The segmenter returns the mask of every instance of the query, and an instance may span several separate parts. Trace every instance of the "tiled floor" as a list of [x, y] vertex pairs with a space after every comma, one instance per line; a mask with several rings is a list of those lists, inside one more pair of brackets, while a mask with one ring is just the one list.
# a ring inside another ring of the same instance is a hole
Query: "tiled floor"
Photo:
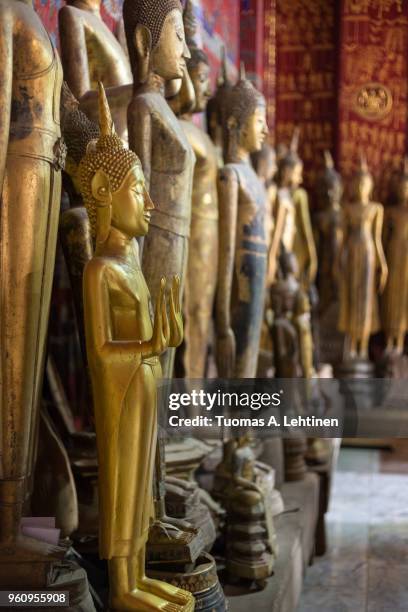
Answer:
[[308, 570], [298, 612], [408, 612], [408, 474], [382, 472], [383, 457], [379, 450], [343, 449], [340, 454], [338, 469], [334, 481], [330, 510], [327, 516], [328, 538], [328, 552], [324, 557], [316, 559], [314, 565]]

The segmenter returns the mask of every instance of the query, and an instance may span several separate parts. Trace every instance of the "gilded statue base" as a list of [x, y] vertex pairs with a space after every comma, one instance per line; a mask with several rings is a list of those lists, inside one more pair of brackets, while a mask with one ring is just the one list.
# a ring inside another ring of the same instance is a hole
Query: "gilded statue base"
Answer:
[[195, 599], [195, 612], [227, 612], [228, 608], [228, 604], [218, 579], [215, 561], [212, 556], [207, 553], [203, 553], [197, 560], [193, 569], [183, 571], [163, 569], [163, 568], [153, 570], [148, 567], [147, 574], [149, 577], [168, 582], [174, 586], [178, 587], [193, 594]]
[[273, 548], [276, 538], [274, 534], [272, 543], [270, 533], [265, 520], [265, 512], [262, 512], [258, 518], [254, 517], [250, 518], [246, 517], [246, 522], [244, 523], [245, 518], [236, 516], [229, 516], [230, 522], [227, 531], [227, 542], [226, 565], [229, 580], [233, 582], [239, 579], [245, 579], [254, 581], [263, 580], [272, 574], [275, 558]]

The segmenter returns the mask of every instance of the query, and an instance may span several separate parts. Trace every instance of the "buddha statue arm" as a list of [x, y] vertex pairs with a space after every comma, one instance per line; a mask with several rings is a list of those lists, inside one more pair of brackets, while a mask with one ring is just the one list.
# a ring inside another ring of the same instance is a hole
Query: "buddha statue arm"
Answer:
[[309, 206], [307, 193], [303, 190], [302, 190], [299, 204], [302, 229], [304, 235], [308, 259], [308, 266], [306, 272], [306, 276], [308, 284], [314, 283], [317, 272], [317, 257], [312, 228], [311, 224]]
[[220, 376], [231, 377], [235, 359], [235, 340], [231, 326], [230, 310], [231, 306], [231, 296], [233, 276], [237, 222], [238, 192], [238, 180], [234, 170], [226, 166], [219, 171], [218, 180], [219, 214], [219, 256], [218, 283], [216, 303], [217, 356], [217, 363]]
[[148, 192], [150, 187], [151, 171], [152, 141], [152, 121], [149, 108], [143, 99], [139, 96], [134, 99], [130, 104], [128, 108], [128, 128], [129, 148], [137, 154], [141, 162], [145, 179], [145, 184]]
[[383, 248], [382, 239], [383, 217], [383, 209], [382, 205], [377, 205], [377, 209], [374, 221], [374, 237], [376, 252], [378, 260], [380, 270], [378, 290], [381, 294], [384, 291], [388, 275], [388, 268]]
[[13, 20], [11, 15], [6, 12], [0, 23], [0, 56], [2, 59], [2, 67], [0, 79], [0, 127], [0, 185], [2, 188], [3, 184], [7, 156], [10, 122], [13, 72], [13, 41], [12, 37], [13, 27]]
[[272, 285], [275, 280], [277, 265], [277, 260], [286, 218], [287, 211], [285, 206], [278, 200], [277, 205], [275, 225], [271, 242], [268, 259], [268, 285]]
[[79, 100], [83, 95], [91, 89], [88, 58], [84, 28], [78, 15], [78, 11], [73, 7], [65, 6], [60, 9], [58, 17], [61, 53], [61, 58], [64, 71], [64, 78], [75, 97]]
[[158, 356], [167, 348], [169, 335], [164, 292], [166, 284], [162, 281], [156, 307], [154, 327], [152, 338], [148, 341], [128, 340], [114, 340], [110, 315], [111, 307], [106, 276], [106, 265], [95, 257], [87, 265], [84, 272], [84, 308], [86, 320], [86, 327], [92, 340], [92, 348], [93, 356], [101, 358], [105, 362], [118, 365], [132, 362], [143, 357]]

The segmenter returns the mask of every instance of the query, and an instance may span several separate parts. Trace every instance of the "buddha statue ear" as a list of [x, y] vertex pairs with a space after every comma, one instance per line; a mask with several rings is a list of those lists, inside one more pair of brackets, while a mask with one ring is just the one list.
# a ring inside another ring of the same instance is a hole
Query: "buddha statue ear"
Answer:
[[104, 243], [108, 237], [111, 226], [112, 206], [111, 208], [112, 196], [109, 177], [103, 170], [99, 169], [93, 177], [91, 183], [92, 195], [96, 203], [96, 243], [99, 244]]
[[134, 44], [137, 52], [138, 60], [138, 78], [140, 83], [146, 82], [148, 76], [152, 50], [152, 38], [150, 30], [145, 25], [138, 24], [134, 32]]

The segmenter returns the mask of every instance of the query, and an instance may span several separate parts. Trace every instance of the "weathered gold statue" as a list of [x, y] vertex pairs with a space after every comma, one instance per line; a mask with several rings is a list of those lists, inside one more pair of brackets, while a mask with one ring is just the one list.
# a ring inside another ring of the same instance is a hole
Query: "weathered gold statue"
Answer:
[[50, 298], [52, 285], [61, 188], [61, 171], [66, 151], [60, 137], [59, 110], [62, 75], [59, 57], [40, 19], [35, 12], [31, 1], [0, 0], [0, 55], [2, 63], [0, 86], [0, 172], [1, 204], [0, 247], [1, 270], [0, 279], [2, 301], [1, 312], [1, 344], [0, 375], [1, 385], [0, 412], [2, 437], [0, 459], [0, 586], [45, 586], [47, 573], [46, 562], [55, 558], [53, 547], [20, 535], [20, 522], [24, 503], [29, 501], [38, 419]]
[[302, 181], [303, 163], [297, 153], [299, 133], [296, 129], [289, 150], [278, 160], [278, 195], [274, 235], [270, 251], [269, 272], [271, 283], [276, 269], [276, 263], [280, 242], [284, 245], [286, 250], [295, 254], [298, 264], [299, 278], [307, 289], [314, 283], [317, 270], [317, 258], [310, 218], [307, 192], [301, 187]]
[[339, 255], [339, 275], [340, 297], [339, 330], [345, 334], [344, 360], [368, 360], [368, 344], [370, 335], [379, 329], [378, 303], [377, 295], [383, 291], [387, 280], [388, 271], [382, 244], [383, 206], [370, 200], [373, 184], [373, 180], [366, 163], [362, 158], [360, 168], [354, 177], [351, 187], [351, 202], [344, 205], [342, 228], [343, 237]]
[[[192, 112], [182, 115], [181, 123], [189, 142], [193, 149], [196, 159], [193, 182], [191, 227], [185, 295], [185, 308], [186, 318], [184, 339], [185, 349], [183, 357], [184, 365], [184, 373], [187, 378], [200, 378], [204, 377], [217, 278], [218, 258], [218, 204], [217, 183], [218, 163], [216, 150], [209, 136], [193, 123], [193, 113], [204, 113], [210, 94], [210, 71], [207, 55], [200, 49], [189, 43], [191, 58], [187, 60], [187, 68], [195, 91], [195, 105]], [[185, 18], [187, 41], [192, 41], [195, 28], [194, 22], [188, 29]], [[186, 9], [185, 16], [189, 14]]]
[[[140, 158], [148, 187], [157, 208], [152, 212], [151, 229], [144, 241], [142, 267], [148, 284], [155, 298], [158, 294], [162, 276], [180, 275], [181, 280], [181, 292], [183, 291], [187, 260], [191, 215], [191, 198], [194, 163], [194, 154], [181, 126], [164, 97], [164, 81], [183, 77], [185, 60], [190, 55], [185, 40], [180, 0], [125, 0], [123, 8], [125, 28], [134, 80], [134, 93], [128, 109], [129, 146]], [[166, 379], [172, 376], [174, 357], [174, 350], [168, 350], [162, 359], [163, 374]]]
[[382, 301], [382, 313], [383, 327], [386, 337], [386, 352], [402, 355], [404, 351], [404, 341], [408, 326], [408, 256], [407, 252], [408, 226], [408, 160], [406, 156], [403, 168], [395, 182], [394, 191], [395, 205], [387, 207], [385, 212], [384, 233], [384, 244], [389, 273]]
[[[128, 57], [118, 40], [104, 22], [100, 14], [101, 0], [67, 0], [67, 5], [62, 7], [59, 12], [59, 31], [61, 46], [61, 56], [64, 72], [64, 78], [75, 97], [79, 100], [84, 96], [96, 89], [99, 81], [103, 82], [106, 87], [115, 87], [132, 84], [132, 76]], [[114, 106], [113, 115], [118, 132], [122, 138], [127, 139], [127, 108], [126, 104]]]
[[260, 149], [267, 134], [265, 99], [242, 74], [238, 84], [230, 90], [228, 97], [227, 139], [226, 146], [227, 153], [226, 164], [219, 172], [218, 185], [220, 222], [219, 226], [220, 254], [216, 308], [217, 360], [219, 375], [223, 377], [252, 378], [256, 375], [264, 303], [267, 266], [267, 239], [265, 229], [266, 189], [250, 163], [250, 153]]
[[99, 466], [99, 486], [100, 556], [109, 560], [110, 592], [110, 609], [115, 610], [135, 610], [139, 612], [155, 610], [177, 611], [194, 609], [193, 597], [184, 591], [145, 576], [145, 548], [153, 510], [152, 483], [157, 431], [157, 381], [161, 375], [159, 357], [168, 345], [178, 346], [183, 338], [179, 299], [179, 280], [174, 278], [170, 296], [169, 320], [167, 313], [165, 293], [165, 279], [161, 280], [153, 324], [149, 312], [149, 292], [141, 270], [136, 237], [147, 234], [153, 204], [146, 190], [142, 168], [136, 154], [124, 148], [122, 141], [115, 133], [104, 91], [100, 85], [100, 139], [88, 151], [80, 166], [82, 196], [86, 205], [95, 239], [95, 252], [84, 273], [84, 306], [87, 352], [93, 390]]

